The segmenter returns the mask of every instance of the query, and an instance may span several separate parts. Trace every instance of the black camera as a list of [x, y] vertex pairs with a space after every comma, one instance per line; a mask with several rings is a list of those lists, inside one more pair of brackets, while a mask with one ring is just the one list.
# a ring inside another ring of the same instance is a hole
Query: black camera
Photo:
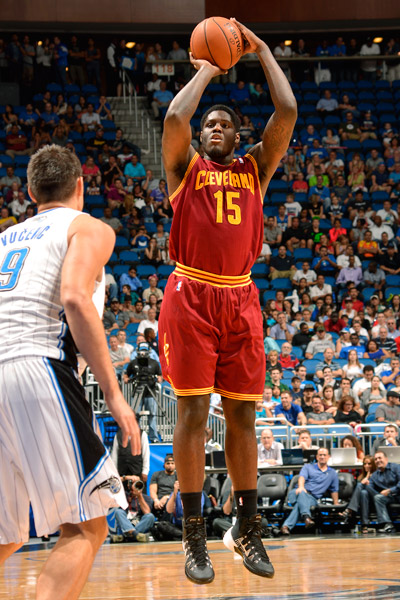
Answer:
[[149, 359], [150, 349], [148, 343], [143, 342], [138, 345], [137, 352], [136, 361], [137, 359], [137, 365], [134, 365], [134, 372], [131, 377], [135, 383], [140, 384], [146, 384], [150, 387], [154, 387], [157, 381], [157, 376], [150, 372], [149, 363]]

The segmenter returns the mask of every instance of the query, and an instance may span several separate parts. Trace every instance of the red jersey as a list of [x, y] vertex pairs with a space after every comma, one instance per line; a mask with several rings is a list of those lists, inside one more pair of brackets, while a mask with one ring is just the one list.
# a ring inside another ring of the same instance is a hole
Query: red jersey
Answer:
[[181, 184], [171, 196], [170, 200], [174, 213], [170, 236], [170, 257], [180, 265], [222, 276], [242, 276], [248, 273], [261, 252], [263, 240], [263, 204], [256, 160], [249, 154], [234, 160], [228, 165], [223, 165], [201, 158], [197, 152], [190, 163]]

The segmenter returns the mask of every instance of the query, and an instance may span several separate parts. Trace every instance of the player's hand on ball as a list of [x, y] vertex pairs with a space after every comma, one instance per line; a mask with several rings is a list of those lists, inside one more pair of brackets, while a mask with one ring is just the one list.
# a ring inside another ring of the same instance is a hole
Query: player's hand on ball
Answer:
[[264, 42], [249, 29], [242, 24], [237, 21], [233, 16], [231, 19], [237, 26], [240, 30], [242, 34], [244, 45], [242, 56], [248, 53], [256, 53], [266, 46], [265, 42]]
[[192, 53], [190, 51], [189, 55], [191, 64], [195, 67], [196, 70], [200, 70], [201, 67], [206, 67], [212, 71], [213, 73], [212, 77], [215, 77], [222, 74], [226, 74], [228, 72], [222, 70], [218, 67], [212, 64], [208, 61], [203, 59], [196, 59], [194, 58]]

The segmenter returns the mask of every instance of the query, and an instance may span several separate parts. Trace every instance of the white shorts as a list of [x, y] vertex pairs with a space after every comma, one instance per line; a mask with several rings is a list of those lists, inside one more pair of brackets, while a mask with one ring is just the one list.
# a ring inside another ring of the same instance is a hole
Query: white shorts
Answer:
[[78, 523], [106, 515], [110, 507], [116, 506], [127, 507], [125, 492], [116, 468], [99, 436], [97, 424], [83, 389], [71, 368], [57, 360], [33, 357], [0, 364], [0, 544], [24, 542], [29, 538], [29, 503], [31, 503], [38, 536], [53, 533], [64, 523]]

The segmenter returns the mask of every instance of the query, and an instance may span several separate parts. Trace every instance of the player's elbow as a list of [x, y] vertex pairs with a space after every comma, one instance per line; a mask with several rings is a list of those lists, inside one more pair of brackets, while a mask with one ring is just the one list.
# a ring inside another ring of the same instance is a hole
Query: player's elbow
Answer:
[[68, 313], [75, 313], [84, 312], [86, 307], [90, 305], [92, 302], [90, 295], [85, 292], [75, 288], [71, 287], [66, 288], [61, 290], [61, 301], [68, 318]]

